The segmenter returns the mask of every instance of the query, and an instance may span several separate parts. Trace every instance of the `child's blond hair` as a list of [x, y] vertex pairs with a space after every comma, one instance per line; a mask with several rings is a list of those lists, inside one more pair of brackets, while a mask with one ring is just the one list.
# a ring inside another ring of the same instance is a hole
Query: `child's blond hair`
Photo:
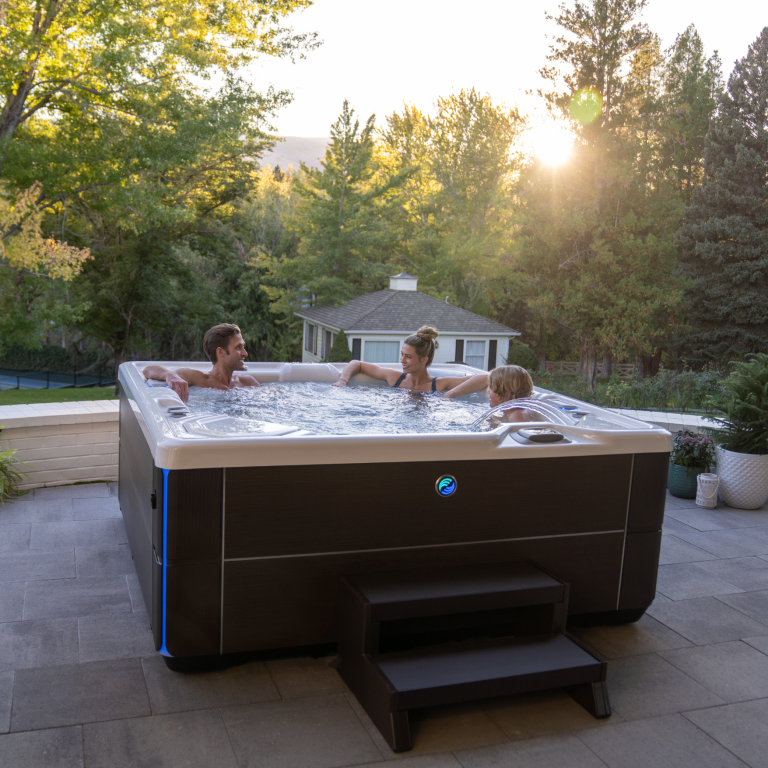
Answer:
[[514, 399], [530, 397], [533, 392], [533, 382], [528, 371], [517, 365], [498, 366], [489, 373], [489, 388], [503, 399]]

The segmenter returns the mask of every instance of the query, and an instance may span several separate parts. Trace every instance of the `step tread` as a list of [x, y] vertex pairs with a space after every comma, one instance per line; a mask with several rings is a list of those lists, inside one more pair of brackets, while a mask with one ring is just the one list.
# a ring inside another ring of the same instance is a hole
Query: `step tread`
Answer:
[[591, 675], [598, 679], [603, 662], [590, 654], [565, 635], [556, 634], [541, 636], [478, 641], [375, 656], [371, 659], [386, 676], [398, 693], [402, 693], [509, 678], [568, 670], [583, 670], [587, 678]]
[[371, 574], [354, 577], [350, 580], [372, 605], [376, 606], [413, 601], [424, 601], [518, 592], [527, 592], [562, 588], [563, 584], [529, 562], [515, 562], [481, 566]]

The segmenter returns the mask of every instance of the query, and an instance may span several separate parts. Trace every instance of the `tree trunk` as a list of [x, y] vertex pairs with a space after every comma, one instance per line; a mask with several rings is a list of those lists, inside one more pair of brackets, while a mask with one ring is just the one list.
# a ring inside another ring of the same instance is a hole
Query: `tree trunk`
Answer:
[[637, 356], [635, 366], [635, 374], [638, 380], [642, 380], [646, 378], [646, 374], [645, 361], [642, 356]]
[[119, 396], [118, 371], [120, 365], [128, 360], [127, 348], [123, 347], [117, 348], [112, 346], [114, 361], [115, 394], [115, 397]]
[[538, 352], [539, 366], [539, 371], [545, 371], [546, 367], [546, 352], [543, 350]]
[[591, 341], [587, 343], [585, 352], [584, 365], [584, 374], [587, 380], [590, 391], [594, 392], [596, 388], [597, 372], [597, 353], [595, 341]]
[[579, 373], [586, 377], [588, 386], [590, 391], [594, 391], [596, 387], [597, 367], [596, 343], [592, 340], [580, 339], [580, 354]]
[[600, 377], [602, 379], [609, 379], [612, 374], [613, 359], [613, 355], [610, 349], [606, 349], [603, 354], [603, 359]]
[[651, 355], [639, 356], [637, 361], [642, 361], [643, 373], [643, 378], [656, 376], [659, 370], [662, 352], [662, 348], [658, 348]]

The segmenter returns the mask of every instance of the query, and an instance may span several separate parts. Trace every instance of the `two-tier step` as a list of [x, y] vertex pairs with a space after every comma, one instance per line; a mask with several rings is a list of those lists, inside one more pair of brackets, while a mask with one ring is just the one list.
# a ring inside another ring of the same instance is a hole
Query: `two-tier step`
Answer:
[[565, 633], [569, 587], [532, 563], [518, 562], [476, 567], [366, 575], [341, 579], [339, 601], [339, 672], [395, 752], [412, 748], [407, 710], [552, 688], [563, 688], [597, 718], [611, 715], [605, 679], [608, 665]]

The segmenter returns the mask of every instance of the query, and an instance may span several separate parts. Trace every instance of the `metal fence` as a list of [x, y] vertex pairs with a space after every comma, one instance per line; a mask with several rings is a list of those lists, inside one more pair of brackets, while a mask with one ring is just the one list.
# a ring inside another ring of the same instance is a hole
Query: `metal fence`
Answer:
[[0, 368], [0, 390], [9, 389], [44, 389], [67, 388], [105, 387], [114, 385], [115, 381], [111, 368], [106, 366], [99, 366], [96, 371], [63, 373], [59, 371], [20, 371]]
[[[578, 362], [554, 361], [547, 360], [545, 363], [546, 368], [556, 375], [569, 376], [574, 376], [578, 375]], [[636, 366], [634, 363], [615, 363], [612, 367], [612, 373], [618, 375], [621, 380], [627, 381], [631, 379], [635, 372]], [[601, 361], [598, 361], [598, 377], [602, 366]]]

